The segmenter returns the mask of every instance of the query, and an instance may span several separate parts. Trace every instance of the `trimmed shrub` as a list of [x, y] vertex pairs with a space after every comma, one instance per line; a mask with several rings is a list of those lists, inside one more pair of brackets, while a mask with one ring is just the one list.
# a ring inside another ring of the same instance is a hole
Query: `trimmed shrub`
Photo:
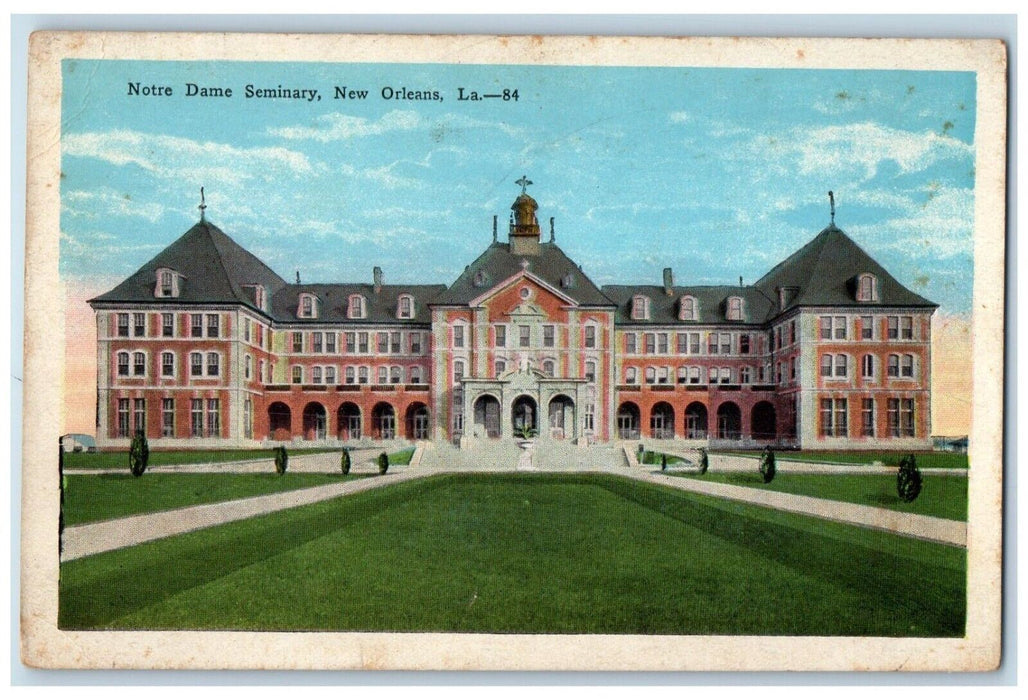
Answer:
[[706, 449], [701, 447], [699, 450], [699, 474], [706, 474], [709, 466], [708, 454]]
[[380, 476], [386, 474], [389, 466], [389, 461], [388, 456], [386, 452], [381, 452], [377, 460], [379, 472]]
[[661, 471], [666, 471], [667, 467], [667, 455], [662, 453], [661, 458]]
[[282, 475], [286, 473], [288, 466], [288, 454], [285, 446], [279, 446], [274, 449], [274, 461], [277, 474]]
[[350, 453], [348, 448], [344, 448], [341, 457], [341, 470], [344, 475], [349, 474], [351, 467], [351, 458]]
[[922, 489], [923, 483], [922, 476], [916, 465], [915, 455], [911, 454], [901, 459], [900, 464], [899, 471], [897, 475], [897, 491], [900, 499], [905, 502], [912, 502], [918, 497]]
[[764, 483], [770, 483], [774, 478], [776, 473], [775, 456], [773, 450], [769, 447], [765, 447], [761, 456], [759, 470]]
[[149, 450], [147, 440], [142, 430], [137, 430], [131, 442], [129, 453], [129, 462], [130, 470], [133, 476], [138, 477], [142, 475], [145, 471], [148, 463]]

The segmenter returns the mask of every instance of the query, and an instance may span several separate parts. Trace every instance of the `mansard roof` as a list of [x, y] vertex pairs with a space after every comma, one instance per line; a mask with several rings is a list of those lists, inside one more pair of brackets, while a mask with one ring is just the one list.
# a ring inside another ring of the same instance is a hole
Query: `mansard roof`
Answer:
[[[445, 285], [382, 285], [377, 293], [373, 284], [348, 283], [330, 284], [287, 284], [272, 297], [270, 312], [274, 319], [281, 322], [327, 323], [338, 322], [368, 324], [397, 323], [431, 323], [431, 314], [427, 304], [446, 289]], [[300, 295], [305, 292], [315, 295], [319, 301], [319, 310], [317, 318], [297, 318], [297, 311]], [[365, 297], [366, 316], [359, 319], [348, 318], [347, 314], [349, 299], [354, 293]], [[414, 318], [401, 320], [397, 318], [397, 308], [399, 297], [406, 294], [414, 298]]]
[[157, 280], [157, 270], [164, 268], [171, 269], [183, 276], [178, 296], [167, 300], [174, 303], [240, 303], [255, 308], [252, 295], [243, 290], [244, 285], [262, 284], [270, 297], [286, 285], [285, 281], [255, 256], [243, 248], [210, 222], [200, 221], [124, 281], [108, 292], [93, 298], [90, 302], [155, 302], [154, 290]]
[[[509, 244], [505, 242], [494, 242], [459, 276], [455, 282], [431, 303], [438, 305], [466, 305], [481, 295], [491, 287], [518, 274], [524, 269], [576, 301], [579, 305], [609, 307], [613, 304], [588, 277], [554, 242], [539, 243], [539, 255], [516, 255], [511, 253]], [[563, 282], [566, 277], [570, 277], [571, 285], [567, 287]], [[527, 268], [523, 267], [523, 260], [528, 262]]]
[[[671, 286], [671, 294], [667, 294], [662, 285], [605, 285], [602, 292], [617, 305], [616, 324], [672, 325], [739, 324], [763, 324], [773, 312], [773, 302], [754, 287], [725, 285], [709, 286]], [[683, 321], [679, 319], [679, 302], [683, 296], [692, 296], [697, 300], [698, 318], [694, 321]], [[744, 321], [726, 321], [726, 304], [729, 297], [741, 297], [744, 302]], [[637, 294], [650, 298], [649, 317], [645, 319], [632, 319], [632, 300]]]
[[804, 246], [773, 268], [753, 285], [777, 303], [779, 287], [795, 289], [784, 310], [800, 306], [841, 306], [866, 305], [855, 300], [854, 280], [861, 274], [870, 273], [878, 278], [878, 300], [872, 305], [938, 308], [936, 304], [906, 288], [841, 230], [831, 224]]

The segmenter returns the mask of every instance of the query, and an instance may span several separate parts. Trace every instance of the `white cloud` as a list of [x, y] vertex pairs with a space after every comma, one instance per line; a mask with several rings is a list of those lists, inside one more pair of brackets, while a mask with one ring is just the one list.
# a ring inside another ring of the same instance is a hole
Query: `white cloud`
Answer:
[[417, 111], [392, 110], [377, 120], [337, 113], [326, 114], [316, 118], [314, 126], [297, 126], [269, 129], [270, 134], [291, 140], [315, 140], [323, 143], [333, 141], [380, 135], [395, 131], [409, 131], [417, 128], [423, 124], [423, 119]]
[[676, 111], [669, 114], [669, 120], [673, 123], [683, 123], [687, 122], [691, 120], [691, 116], [687, 112], [683, 111]]
[[973, 220], [974, 198], [973, 190], [967, 188], [939, 187], [928, 190], [926, 200], [919, 202], [912, 198], [905, 198], [904, 205], [897, 215], [873, 226], [853, 226], [852, 233], [857, 237], [875, 241], [878, 247], [908, 252], [916, 250], [920, 254], [942, 259], [963, 255], [971, 255], [973, 251]]
[[109, 188], [101, 188], [93, 191], [76, 190], [62, 193], [62, 210], [66, 213], [91, 219], [107, 216], [131, 216], [143, 218], [154, 223], [164, 215], [165, 207], [155, 202], [137, 202], [128, 194], [120, 194]]

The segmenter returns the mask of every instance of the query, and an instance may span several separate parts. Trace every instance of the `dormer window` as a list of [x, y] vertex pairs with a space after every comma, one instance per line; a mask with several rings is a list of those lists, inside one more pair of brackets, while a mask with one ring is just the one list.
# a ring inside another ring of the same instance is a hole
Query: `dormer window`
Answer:
[[480, 270], [475, 273], [473, 280], [473, 287], [480, 288], [486, 286], [488, 280], [487, 276], [485, 272]]
[[179, 296], [181, 287], [180, 281], [181, 275], [172, 269], [164, 268], [159, 268], [156, 272], [157, 279], [154, 292], [154, 296], [158, 298], [174, 298]]
[[301, 293], [299, 300], [297, 316], [300, 318], [318, 318], [318, 300], [315, 295], [308, 293]]
[[694, 321], [698, 320], [698, 305], [695, 297], [689, 295], [681, 297], [679, 307], [679, 320], [686, 321]]
[[744, 305], [742, 297], [733, 296], [728, 298], [727, 303], [726, 316], [727, 320], [734, 321], [740, 321], [744, 320]]
[[574, 287], [574, 282], [575, 282], [573, 274], [569, 272], [561, 278], [561, 286], [566, 289], [570, 289]]
[[348, 318], [353, 319], [362, 319], [366, 318], [367, 314], [366, 300], [364, 296], [359, 294], [354, 294], [349, 296], [348, 303]]
[[643, 295], [635, 295], [632, 300], [632, 305], [631, 318], [634, 320], [648, 320], [650, 316], [649, 312], [650, 302], [649, 298]]
[[397, 318], [402, 319], [410, 319], [414, 318], [414, 300], [412, 296], [408, 294], [399, 295], [397, 309]]
[[877, 279], [873, 274], [865, 273], [859, 276], [857, 282], [857, 293], [856, 297], [858, 302], [874, 302], [878, 301], [878, 288]]
[[244, 288], [248, 290], [252, 296], [253, 304], [259, 309], [263, 311], [267, 311], [266, 304], [266, 291], [263, 285], [252, 284], [254, 285], [244, 285]]

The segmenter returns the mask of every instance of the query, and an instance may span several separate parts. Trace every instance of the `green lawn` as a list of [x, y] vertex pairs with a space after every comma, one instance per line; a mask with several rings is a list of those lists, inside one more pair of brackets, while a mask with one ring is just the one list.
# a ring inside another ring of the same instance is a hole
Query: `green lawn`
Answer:
[[64, 507], [65, 522], [68, 526], [144, 513], [273, 493], [326, 484], [360, 477], [355, 475], [329, 474], [287, 473], [281, 476], [273, 472], [254, 474], [166, 474], [148, 473], [138, 478], [125, 474], [67, 475]]
[[390, 465], [409, 465], [415, 451], [415, 448], [409, 448], [387, 454]]
[[[778, 459], [809, 462], [820, 462], [870, 465], [876, 461], [888, 466], [898, 466], [901, 459], [910, 454], [914, 454], [917, 466], [921, 468], [953, 468], [968, 469], [968, 455], [963, 453], [937, 452], [885, 451], [874, 452], [852, 451], [821, 451], [809, 450], [791, 451], [783, 450], [775, 453]], [[759, 457], [761, 451], [718, 451], [713, 454], [724, 454]]]
[[967, 520], [967, 477], [930, 474], [923, 476], [923, 491], [913, 503], [904, 503], [897, 495], [896, 476], [880, 474], [855, 475], [847, 474], [796, 474], [779, 471], [770, 484], [764, 484], [759, 473], [755, 470], [751, 473], [745, 472], [694, 474], [675, 474], [671, 475], [836, 500], [957, 520]]
[[[638, 460], [640, 464], [653, 465], [661, 466], [662, 462], [663, 453], [648, 450], [643, 452], [642, 459]], [[667, 464], [671, 465], [685, 462], [682, 458], [672, 455], [667, 455]]]
[[[266, 459], [271, 463], [274, 458], [271, 449], [226, 449], [224, 450], [151, 450], [149, 454], [149, 466], [188, 464], [202, 464], [255, 459]], [[128, 451], [91, 453], [66, 453], [64, 464], [66, 469], [106, 468], [123, 469], [128, 473]], [[287, 448], [289, 456], [325, 452], [340, 452], [338, 448], [319, 448], [291, 449]]]
[[440, 475], [64, 563], [60, 584], [59, 623], [63, 629], [168, 629], [462, 631], [470, 632], [958, 636], [964, 635], [966, 558], [962, 549], [706, 497], [608, 475], [564, 474]]

